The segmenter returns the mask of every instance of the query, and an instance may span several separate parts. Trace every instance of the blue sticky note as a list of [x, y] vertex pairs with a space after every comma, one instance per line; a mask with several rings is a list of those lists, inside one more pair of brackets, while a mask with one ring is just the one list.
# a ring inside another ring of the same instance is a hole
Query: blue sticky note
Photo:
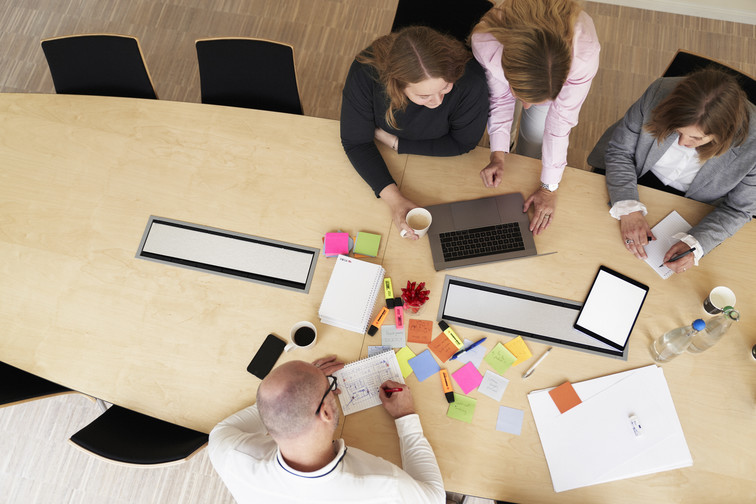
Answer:
[[500, 406], [496, 426], [496, 430], [513, 434], [520, 435], [525, 411], [504, 406]]
[[419, 381], [423, 381], [427, 378], [439, 372], [440, 371], [440, 367], [433, 356], [429, 349], [425, 351], [413, 358], [409, 359], [408, 363], [409, 363]]

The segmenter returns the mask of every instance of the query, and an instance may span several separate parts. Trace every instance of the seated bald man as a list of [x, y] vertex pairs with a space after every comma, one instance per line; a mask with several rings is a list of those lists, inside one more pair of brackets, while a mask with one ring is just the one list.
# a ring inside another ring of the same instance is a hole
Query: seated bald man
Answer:
[[[218, 424], [210, 433], [208, 451], [212, 463], [238, 503], [354, 503], [359, 502], [382, 503], [446, 503], [442, 479], [433, 450], [425, 438], [408, 386], [390, 381], [384, 383], [379, 393], [384, 408], [394, 418], [399, 436], [404, 470], [385, 460], [355, 448], [347, 448], [342, 438], [334, 441], [333, 436], [339, 421], [339, 406], [334, 393], [338, 393], [336, 378], [329, 375], [344, 366], [333, 355], [313, 362], [293, 361], [278, 366], [260, 384], [257, 394], [257, 403], [235, 414]], [[400, 386], [404, 389], [387, 397], [382, 388]]]

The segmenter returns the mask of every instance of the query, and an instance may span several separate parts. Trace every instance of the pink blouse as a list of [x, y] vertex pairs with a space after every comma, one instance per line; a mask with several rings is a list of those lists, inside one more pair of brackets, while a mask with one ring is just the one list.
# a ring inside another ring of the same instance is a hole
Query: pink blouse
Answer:
[[[572, 64], [564, 86], [555, 100], [550, 102], [546, 120], [543, 141], [541, 182], [548, 184], [559, 183], [565, 167], [570, 131], [578, 122], [579, 111], [589, 91], [592, 80], [598, 70], [600, 46], [592, 19], [584, 12], [580, 12], [574, 28]], [[516, 100], [505, 77], [501, 63], [501, 58], [504, 48], [490, 33], [477, 33], [472, 35], [472, 49], [475, 57], [485, 70], [489, 91], [489, 110], [488, 129], [492, 151], [509, 151], [510, 135]]]

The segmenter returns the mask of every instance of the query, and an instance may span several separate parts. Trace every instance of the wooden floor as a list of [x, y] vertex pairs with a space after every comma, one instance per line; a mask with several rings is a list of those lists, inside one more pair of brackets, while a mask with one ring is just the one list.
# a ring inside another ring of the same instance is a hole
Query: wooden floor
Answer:
[[[0, 5], [0, 92], [55, 92], [39, 42], [43, 38], [78, 33], [117, 33], [133, 35], [140, 39], [150, 71], [161, 99], [199, 102], [200, 96], [194, 41], [199, 38], [222, 36], [247, 36], [277, 40], [294, 45], [303, 104], [306, 114], [335, 119], [339, 117], [341, 90], [348, 67], [356, 53], [376, 37], [389, 32], [398, 0], [152, 0], [4, 0]], [[616, 120], [653, 80], [661, 74], [678, 48], [684, 48], [719, 60], [752, 75], [756, 75], [756, 26], [587, 2], [586, 10], [593, 17], [602, 47], [600, 68], [581, 113], [580, 123], [572, 132], [568, 160], [569, 165], [583, 168], [588, 153], [605, 128]]]
[[[277, 40], [294, 45], [303, 104], [307, 115], [338, 119], [343, 81], [354, 55], [376, 37], [389, 31], [398, 0], [3, 0], [0, 4], [0, 92], [55, 92], [39, 42], [43, 38], [78, 33], [121, 33], [139, 37], [160, 99], [198, 102], [200, 98], [194, 39], [209, 37], [246, 36]], [[98, 462], [70, 448], [64, 440], [99, 414], [93, 404], [78, 396], [69, 396], [0, 409], [0, 502], [112, 502], [233, 502], [203, 453], [183, 465], [164, 469], [127, 469]], [[617, 119], [654, 79], [659, 77], [679, 47], [712, 57], [756, 76], [756, 25], [746, 25], [588, 2], [585, 9], [593, 17], [602, 46], [601, 64], [577, 126], [572, 133], [568, 161], [571, 166], [585, 167], [585, 157], [605, 128]]]

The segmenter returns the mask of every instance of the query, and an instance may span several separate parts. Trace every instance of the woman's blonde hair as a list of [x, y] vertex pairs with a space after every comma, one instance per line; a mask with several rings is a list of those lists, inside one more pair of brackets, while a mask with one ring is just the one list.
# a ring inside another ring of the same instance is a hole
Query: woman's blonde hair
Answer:
[[528, 103], [538, 103], [556, 99], [566, 80], [571, 66], [572, 54], [572, 40], [576, 19], [582, 9], [576, 0], [506, 0], [488, 12], [474, 29], [472, 33], [490, 33], [503, 45], [502, 66], [506, 79], [517, 98]]
[[396, 111], [405, 111], [408, 101], [404, 91], [407, 86], [431, 78], [440, 78], [449, 83], [454, 83], [463, 76], [466, 64], [471, 58], [471, 54], [460, 41], [424, 26], [412, 26], [401, 29], [397, 32], [381, 37], [356, 57], [357, 61], [374, 67], [377, 71], [380, 82], [384, 85], [389, 102], [385, 118], [387, 123], [394, 129], [398, 129], [395, 117]]
[[704, 161], [722, 154], [732, 147], [742, 144], [747, 137], [749, 129], [749, 119], [746, 96], [735, 77], [723, 70], [712, 68], [706, 68], [691, 73], [676, 86], [673, 91], [652, 110], [650, 121], [643, 126], [660, 143], [680, 128], [691, 126], [699, 128], [705, 134], [713, 137], [711, 141], [696, 148], [699, 160]]

